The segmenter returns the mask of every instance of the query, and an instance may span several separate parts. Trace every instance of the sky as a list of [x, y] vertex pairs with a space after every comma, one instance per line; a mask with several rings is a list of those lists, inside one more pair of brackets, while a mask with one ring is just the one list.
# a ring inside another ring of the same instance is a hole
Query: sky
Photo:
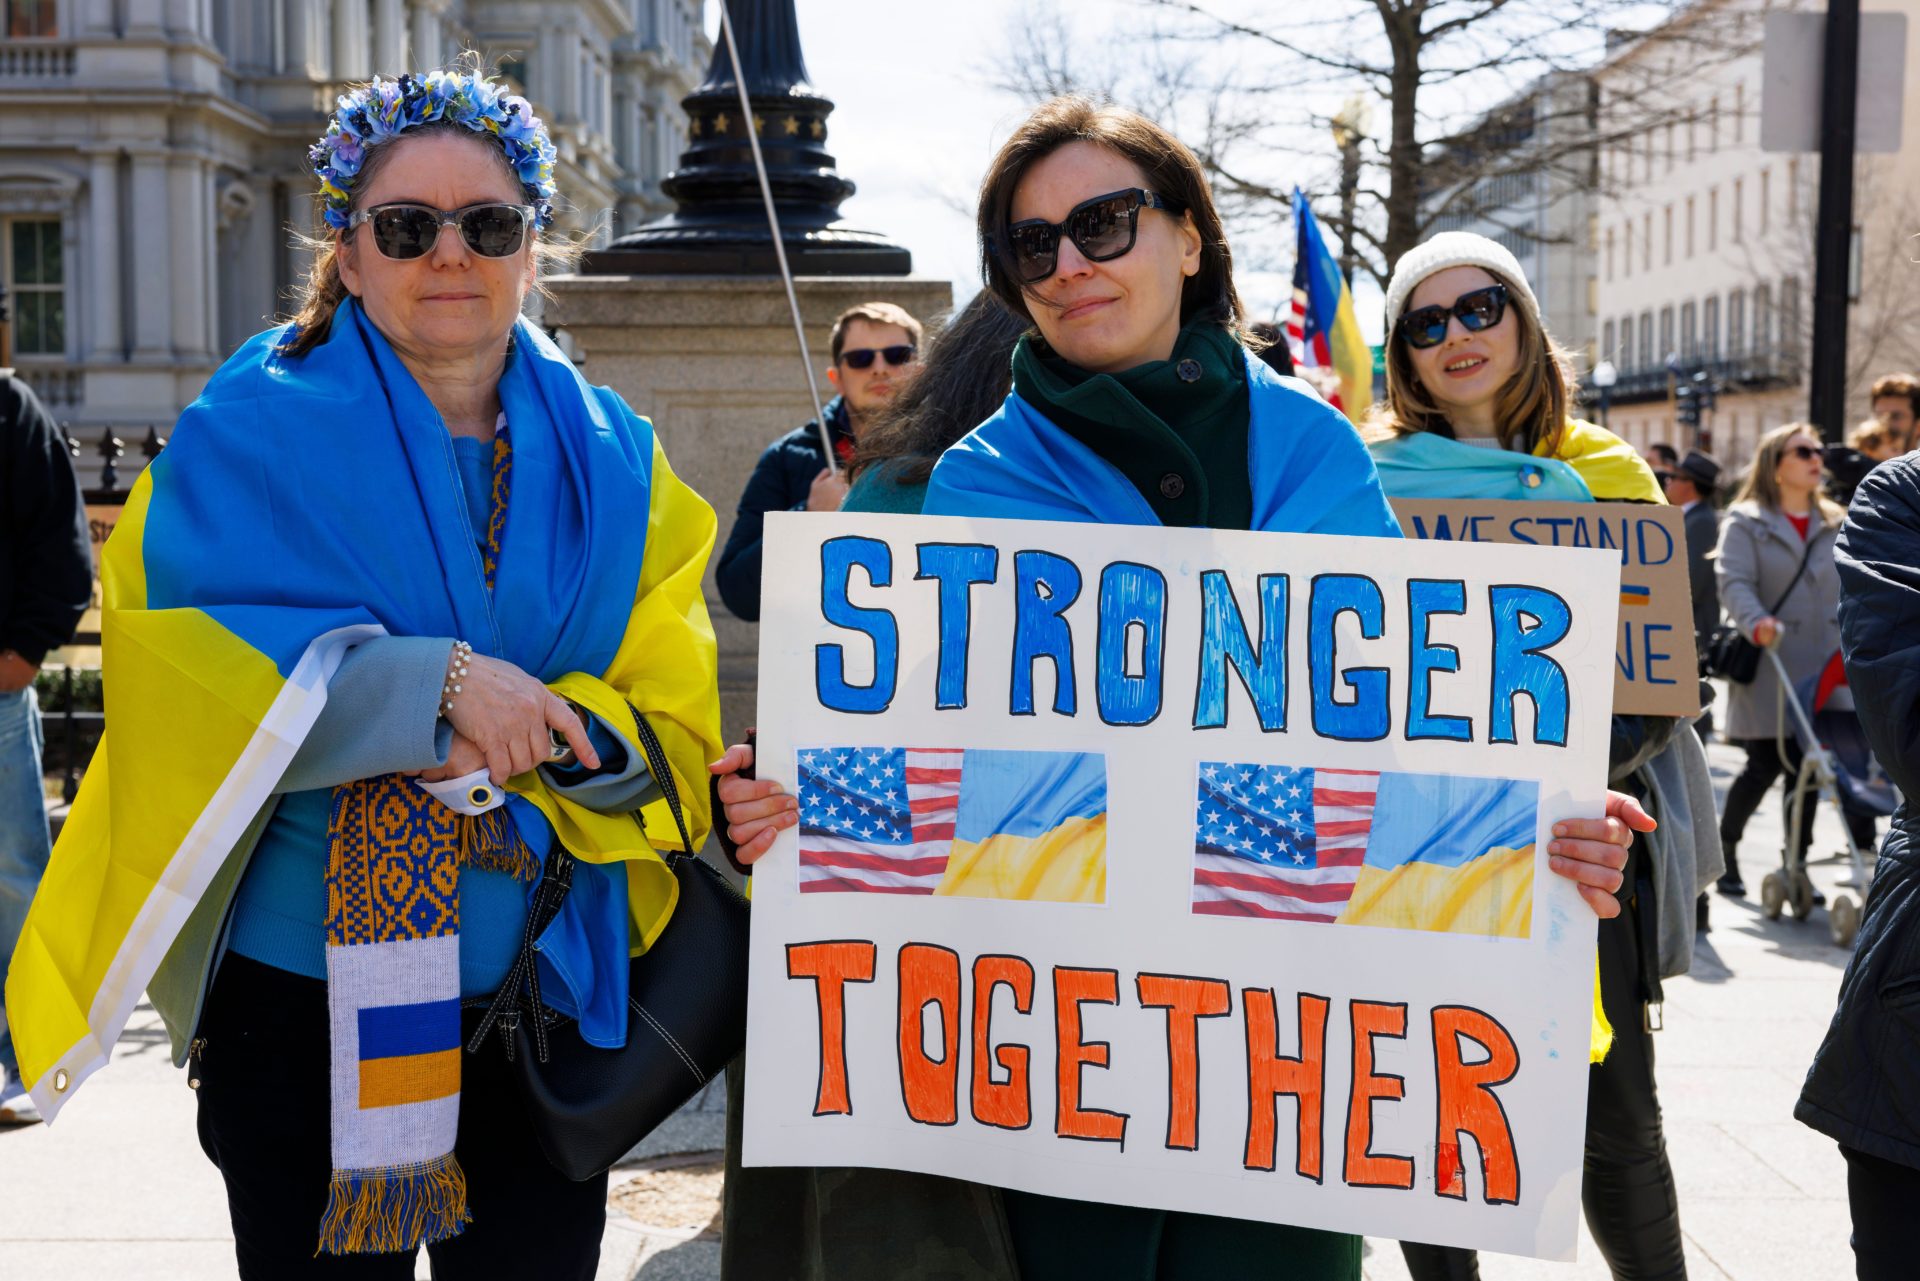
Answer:
[[[914, 274], [952, 280], [958, 304], [980, 288], [971, 212], [980, 177], [999, 144], [1024, 115], [1023, 103], [991, 82], [1016, 39], [1044, 38], [1022, 26], [1047, 12], [1042, 0], [915, 0], [884, 6], [868, 0], [795, 0], [805, 58], [815, 87], [837, 105], [829, 123], [828, 145], [841, 173], [858, 187], [841, 212], [853, 224], [886, 234], [912, 251]], [[1272, 319], [1291, 297], [1292, 226], [1283, 220], [1255, 228], [1230, 226], [1240, 292], [1253, 319]], [[1140, 30], [1151, 19], [1131, 0], [1058, 0], [1059, 10], [1076, 29], [1068, 51], [1080, 66], [1102, 57], [1102, 31]], [[1303, 156], [1255, 155], [1248, 161], [1269, 184], [1325, 186], [1338, 158], [1328, 135], [1323, 159], [1316, 154], [1322, 138], [1307, 133], [1295, 144], [1306, 148]], [[1383, 301], [1378, 287], [1364, 273], [1356, 285], [1356, 310], [1368, 342], [1379, 342]], [[1216, 0], [1215, 8], [1257, 21], [1271, 18], [1272, 6], [1261, 0]], [[1152, 57], [1154, 49], [1110, 40], [1120, 57]], [[706, 4], [709, 32], [718, 40], [719, 5]], [[1225, 49], [1172, 55], [1226, 58]], [[1262, 75], [1258, 66], [1238, 69], [1243, 78]], [[1330, 115], [1338, 101], [1313, 105]]]

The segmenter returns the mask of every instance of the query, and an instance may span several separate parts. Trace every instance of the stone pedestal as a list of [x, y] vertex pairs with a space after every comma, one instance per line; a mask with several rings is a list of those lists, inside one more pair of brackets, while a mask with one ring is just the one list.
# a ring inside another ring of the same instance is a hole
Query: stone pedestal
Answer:
[[[572, 338], [588, 381], [612, 387], [639, 413], [652, 419], [674, 471], [714, 506], [719, 517], [715, 556], [726, 542], [743, 487], [766, 444], [813, 417], [784, 288], [778, 277], [596, 276], [555, 277], [543, 319]], [[825, 377], [830, 325], [837, 315], [860, 302], [887, 301], [900, 306], [933, 328], [952, 307], [952, 288], [947, 281], [909, 277], [802, 277], [795, 284], [823, 402], [834, 394]], [[706, 594], [719, 641], [719, 672], [725, 732], [732, 742], [755, 722], [758, 627], [732, 617], [717, 597], [709, 565]]]

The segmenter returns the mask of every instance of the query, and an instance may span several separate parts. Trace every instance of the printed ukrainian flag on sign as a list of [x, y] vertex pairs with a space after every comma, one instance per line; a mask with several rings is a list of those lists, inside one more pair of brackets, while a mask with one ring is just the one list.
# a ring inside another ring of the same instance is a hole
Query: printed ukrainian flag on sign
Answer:
[[1338, 923], [1522, 938], [1530, 936], [1538, 784], [1533, 782], [1494, 778], [1382, 773], [1365, 861]]
[[1107, 796], [1104, 757], [1098, 754], [968, 750], [964, 757], [955, 830], [946, 873], [935, 894], [1037, 901], [1104, 902]]

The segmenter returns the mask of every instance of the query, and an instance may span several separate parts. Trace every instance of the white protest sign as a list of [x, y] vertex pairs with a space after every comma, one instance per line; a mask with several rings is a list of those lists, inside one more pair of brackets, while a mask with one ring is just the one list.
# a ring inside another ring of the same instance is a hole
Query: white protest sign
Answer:
[[1620, 567], [1610, 551], [942, 518], [770, 514], [763, 563], [758, 772], [801, 796], [801, 820], [756, 867], [744, 1134], [747, 1165], [868, 1165], [927, 1171], [1036, 1192], [1571, 1259], [1579, 1205], [1595, 950], [1592, 912], [1543, 854], [1554, 821], [1602, 813]]

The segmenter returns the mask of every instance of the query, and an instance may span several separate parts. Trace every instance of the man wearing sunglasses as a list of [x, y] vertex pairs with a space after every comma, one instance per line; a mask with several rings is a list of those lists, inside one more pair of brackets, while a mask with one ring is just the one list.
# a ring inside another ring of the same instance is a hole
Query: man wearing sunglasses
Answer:
[[839, 393], [823, 407], [836, 458], [830, 469], [823, 451], [818, 423], [811, 421], [773, 442], [762, 455], [740, 498], [736, 520], [716, 568], [716, 581], [724, 603], [740, 619], [756, 622], [759, 617], [762, 537], [765, 514], [770, 511], [837, 511], [848, 488], [843, 471], [867, 425], [917, 370], [922, 324], [902, 308], [887, 302], [865, 302], [837, 316], [831, 331], [828, 380]]

